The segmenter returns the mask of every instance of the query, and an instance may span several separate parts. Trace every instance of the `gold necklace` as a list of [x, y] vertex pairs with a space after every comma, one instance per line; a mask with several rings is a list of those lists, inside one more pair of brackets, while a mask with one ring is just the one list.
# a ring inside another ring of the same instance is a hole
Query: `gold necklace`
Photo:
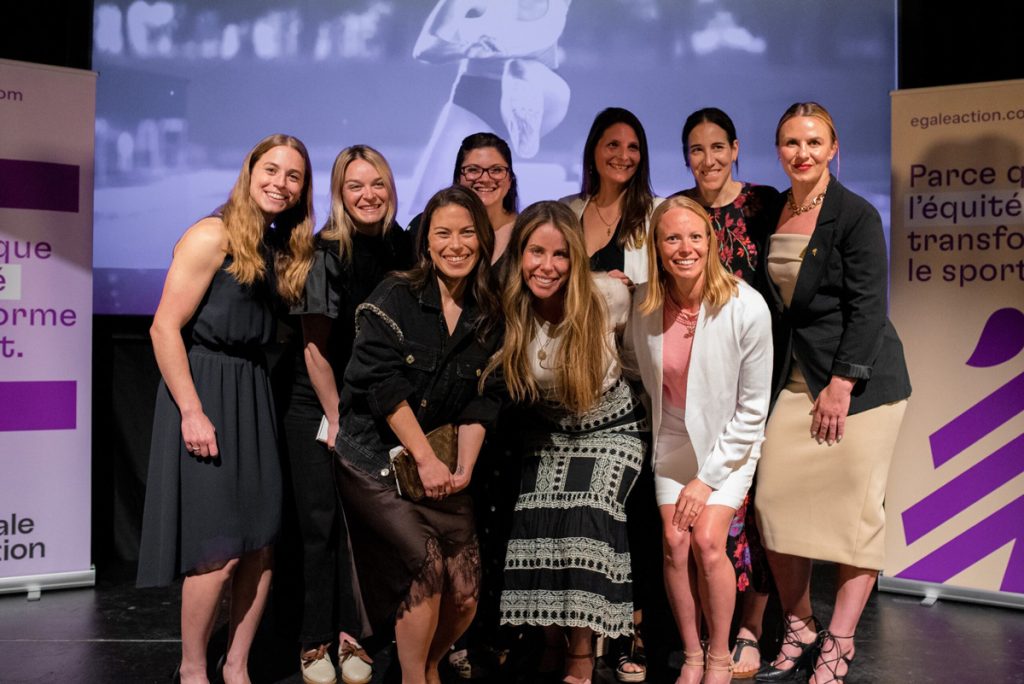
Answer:
[[547, 360], [548, 356], [547, 349], [552, 342], [553, 338], [547, 335], [547, 338], [542, 344], [540, 348], [537, 352], [537, 357], [543, 367], [543, 362]]
[[787, 201], [790, 209], [794, 215], [799, 215], [807, 212], [818, 206], [823, 200], [826, 194], [827, 187], [826, 190], [824, 190], [808, 203], [799, 207], [795, 202], [792, 190], [791, 188], [787, 194]]
[[591, 204], [594, 208], [601, 221], [606, 227], [606, 232], [608, 237], [611, 236], [613, 227], [616, 225], [621, 217], [621, 209], [618, 215], [613, 217], [611, 221], [606, 220], [597, 202], [592, 200]]
[[692, 312], [687, 310], [677, 302], [674, 294], [669, 290], [669, 299], [672, 305], [676, 310], [675, 320], [683, 325], [685, 332], [685, 337], [690, 338], [694, 337], [696, 331], [699, 315], [699, 303], [697, 310]]

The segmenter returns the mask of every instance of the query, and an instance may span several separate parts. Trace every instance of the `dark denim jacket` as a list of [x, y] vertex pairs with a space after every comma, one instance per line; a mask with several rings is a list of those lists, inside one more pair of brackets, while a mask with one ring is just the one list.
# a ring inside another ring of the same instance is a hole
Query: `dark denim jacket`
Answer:
[[449, 336], [441, 305], [439, 286], [433, 278], [420, 294], [411, 290], [408, 281], [392, 277], [385, 280], [356, 311], [357, 333], [340, 396], [340, 425], [336, 449], [343, 458], [383, 481], [391, 481], [388, 452], [400, 443], [385, 420], [403, 400], [408, 402], [425, 433], [445, 423], [480, 423], [487, 427], [496, 419], [501, 404], [499, 381], [489, 378], [483, 392], [478, 392], [478, 383], [490, 357], [502, 342], [500, 331], [492, 332], [481, 345], [471, 324], [477, 314], [475, 304], [467, 294], [461, 316], [453, 334]]

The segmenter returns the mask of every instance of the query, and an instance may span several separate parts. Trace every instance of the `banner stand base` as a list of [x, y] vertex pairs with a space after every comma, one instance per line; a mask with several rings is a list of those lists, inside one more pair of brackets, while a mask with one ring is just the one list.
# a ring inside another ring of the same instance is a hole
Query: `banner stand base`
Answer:
[[917, 596], [922, 597], [922, 604], [928, 606], [940, 599], [946, 599], [1007, 608], [1024, 609], [1024, 594], [976, 589], [923, 581], [897, 578], [880, 575], [878, 579], [878, 587], [880, 591]]
[[95, 586], [95, 566], [91, 566], [86, 570], [60, 573], [0, 578], [0, 594], [5, 594], [25, 592], [28, 600], [38, 600], [42, 590], [65, 589], [91, 587]]

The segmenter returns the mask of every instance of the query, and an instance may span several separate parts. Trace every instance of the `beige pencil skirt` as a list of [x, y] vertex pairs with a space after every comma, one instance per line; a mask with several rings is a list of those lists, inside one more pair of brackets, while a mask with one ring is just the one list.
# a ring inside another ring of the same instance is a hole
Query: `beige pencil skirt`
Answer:
[[884, 405], [847, 417], [843, 441], [829, 446], [810, 438], [812, 397], [803, 377], [795, 363], [794, 372], [778, 399], [768, 422], [757, 474], [756, 513], [765, 548], [776, 552], [845, 564], [860, 568], [880, 570], [883, 566], [885, 518], [883, 506], [887, 478], [896, 440], [907, 403], [906, 399]]

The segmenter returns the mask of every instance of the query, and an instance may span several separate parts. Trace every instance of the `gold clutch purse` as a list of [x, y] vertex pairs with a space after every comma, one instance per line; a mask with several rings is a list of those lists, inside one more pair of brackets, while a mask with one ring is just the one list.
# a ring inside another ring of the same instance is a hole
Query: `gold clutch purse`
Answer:
[[[421, 501], [426, 495], [418, 471], [416, 463], [411, 453], [404, 446], [394, 450], [391, 456], [391, 463], [395, 476], [399, 495], [414, 501]], [[458, 454], [457, 443], [458, 429], [456, 425], [446, 424], [438, 427], [426, 434], [427, 439], [438, 459], [447, 466], [450, 472], [454, 473], [457, 466]]]

